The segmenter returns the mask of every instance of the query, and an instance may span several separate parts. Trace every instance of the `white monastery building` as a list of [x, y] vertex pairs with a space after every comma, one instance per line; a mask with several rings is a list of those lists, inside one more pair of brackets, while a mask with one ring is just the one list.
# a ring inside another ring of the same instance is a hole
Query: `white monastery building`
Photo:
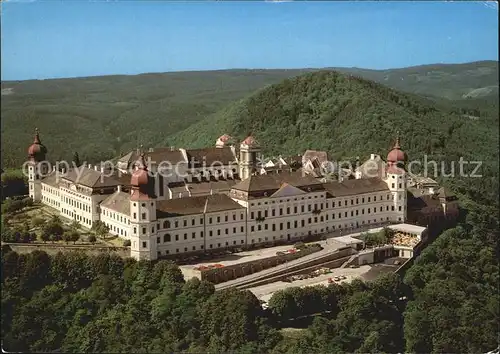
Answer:
[[[405, 169], [407, 157], [400, 147], [399, 137], [384, 162], [378, 155], [373, 155], [354, 172], [355, 178], [338, 181], [327, 181], [318, 174], [317, 165], [327, 155], [307, 151], [313, 158], [302, 157], [303, 162], [312, 169], [297, 167], [297, 157], [286, 159], [280, 157], [277, 162], [259, 163], [261, 147], [252, 135], [244, 139], [237, 149], [227, 134], [217, 139], [215, 147], [202, 149], [157, 148], [146, 151], [133, 151], [120, 158], [114, 171], [104, 166], [82, 166], [60, 171], [50, 171], [46, 162], [47, 150], [36, 131], [34, 143], [28, 148], [29, 194], [32, 199], [58, 210], [62, 217], [76, 220], [89, 229], [99, 219], [109, 227], [110, 233], [131, 241], [131, 256], [137, 259], [153, 260], [164, 256], [233, 248], [270, 245], [277, 242], [298, 241], [308, 236], [387, 223], [402, 223], [407, 221], [409, 186], [409, 176]], [[432, 186], [432, 193], [421, 190], [417, 197], [435, 201], [447, 213], [454, 213], [456, 208], [453, 196], [441, 188], [437, 193]]]

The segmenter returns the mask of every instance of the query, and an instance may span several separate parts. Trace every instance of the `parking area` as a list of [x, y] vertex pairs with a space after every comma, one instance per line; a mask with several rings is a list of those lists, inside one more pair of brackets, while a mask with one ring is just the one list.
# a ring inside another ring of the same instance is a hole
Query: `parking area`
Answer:
[[357, 268], [339, 268], [331, 269], [331, 273], [320, 275], [315, 277], [289, 282], [284, 282], [282, 281], [264, 285], [248, 289], [258, 298], [263, 301], [267, 301], [271, 298], [273, 293], [277, 291], [292, 287], [300, 287], [320, 285], [328, 285], [328, 279], [342, 276], [346, 278], [335, 282], [338, 283], [349, 282], [356, 278], [362, 278], [364, 274], [369, 272], [371, 267], [370, 265], [364, 265]]

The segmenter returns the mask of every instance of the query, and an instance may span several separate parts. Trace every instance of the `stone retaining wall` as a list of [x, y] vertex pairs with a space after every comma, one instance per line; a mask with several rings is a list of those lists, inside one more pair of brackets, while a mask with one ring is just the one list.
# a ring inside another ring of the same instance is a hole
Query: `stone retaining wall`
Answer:
[[125, 247], [92, 246], [84, 245], [68, 245], [46, 244], [36, 244], [6, 243], [2, 243], [2, 245], [8, 245], [14, 252], [19, 253], [29, 253], [38, 250], [43, 251], [51, 255], [57, 254], [59, 252], [68, 252], [75, 251], [84, 252], [90, 255], [94, 255], [102, 253], [114, 253], [118, 255], [123, 258], [130, 258], [130, 250]]
[[213, 269], [199, 271], [201, 279], [209, 281], [216, 284], [242, 277], [251, 274], [274, 267], [281, 264], [300, 258], [321, 250], [321, 247], [310, 246], [298, 252], [291, 254], [287, 254], [279, 256], [274, 256], [263, 259], [251, 261]]

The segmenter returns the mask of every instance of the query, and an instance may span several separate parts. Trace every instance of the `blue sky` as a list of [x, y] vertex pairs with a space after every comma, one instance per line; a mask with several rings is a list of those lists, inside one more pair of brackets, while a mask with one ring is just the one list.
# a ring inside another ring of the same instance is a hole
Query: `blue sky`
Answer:
[[498, 60], [498, 6], [488, 6], [483, 2], [263, 2], [187, 1], [183, 2], [117, 1], [110, 2], [9, 0], [2, 3], [2, 45], [1, 58], [2, 80], [15, 80], [193, 70], [205, 70], [235, 68], [290, 68], [342, 66], [381, 69], [436, 63], [457, 63], [481, 60]]

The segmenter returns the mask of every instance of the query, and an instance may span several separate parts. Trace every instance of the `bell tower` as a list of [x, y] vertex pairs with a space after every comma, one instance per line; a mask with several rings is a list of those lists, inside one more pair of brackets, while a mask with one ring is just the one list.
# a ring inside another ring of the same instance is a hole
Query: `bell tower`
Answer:
[[131, 257], [140, 260], [153, 260], [157, 258], [157, 252], [156, 237], [157, 233], [156, 226], [156, 197], [154, 194], [154, 181], [148, 170], [143, 153], [142, 152], [136, 168], [132, 174], [131, 179], [130, 216]]
[[47, 149], [41, 142], [38, 127], [35, 130], [35, 135], [33, 144], [28, 148], [28, 175], [29, 195], [35, 202], [39, 202], [42, 196], [41, 183], [41, 179], [47, 175], [49, 171], [49, 167], [46, 159]]
[[402, 151], [400, 146], [399, 131], [398, 133], [395, 144], [387, 156], [386, 178], [385, 180], [392, 195], [393, 201], [391, 208], [392, 208], [392, 221], [399, 222], [405, 222], [407, 215], [407, 176], [406, 167], [407, 157], [406, 153]]

